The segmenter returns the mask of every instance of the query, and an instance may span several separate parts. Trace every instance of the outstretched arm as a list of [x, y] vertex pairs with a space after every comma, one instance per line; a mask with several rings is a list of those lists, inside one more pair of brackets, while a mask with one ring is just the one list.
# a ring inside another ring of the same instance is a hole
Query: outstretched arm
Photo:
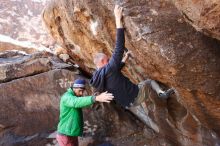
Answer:
[[109, 64], [112, 68], [116, 69], [120, 69], [121, 65], [122, 57], [123, 59], [124, 47], [125, 41], [124, 34], [124, 30], [122, 20], [122, 12], [123, 8], [118, 6], [119, 5], [116, 5], [114, 10], [116, 25], [117, 30], [116, 41], [116, 46], [112, 56], [110, 59]]
[[78, 97], [71, 95], [66, 95], [64, 100], [63, 101], [64, 105], [68, 106], [66, 107], [81, 108], [86, 107], [91, 105], [95, 102], [97, 101], [98, 102], [105, 102], [109, 103], [114, 97], [111, 93], [104, 92], [99, 95], [97, 96], [90, 96]]

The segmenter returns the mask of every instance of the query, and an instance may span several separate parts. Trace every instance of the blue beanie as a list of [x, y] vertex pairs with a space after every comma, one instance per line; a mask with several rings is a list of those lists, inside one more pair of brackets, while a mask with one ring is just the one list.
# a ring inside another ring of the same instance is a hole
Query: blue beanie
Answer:
[[73, 84], [72, 87], [75, 88], [85, 88], [86, 81], [83, 79], [76, 79]]

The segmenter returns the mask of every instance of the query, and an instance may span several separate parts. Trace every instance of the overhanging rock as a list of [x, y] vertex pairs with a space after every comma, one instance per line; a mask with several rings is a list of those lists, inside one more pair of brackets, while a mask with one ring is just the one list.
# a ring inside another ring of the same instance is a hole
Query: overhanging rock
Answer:
[[[126, 46], [135, 55], [129, 62], [124, 72], [131, 80], [137, 83], [140, 81], [149, 77], [159, 81], [171, 87], [172, 86], [176, 88], [178, 92], [177, 96], [170, 98], [167, 102], [158, 100], [153, 94], [145, 104], [145, 108], [146, 114], [154, 124], [153, 129], [158, 129], [159, 133], [171, 141], [175, 145], [214, 145], [219, 141], [220, 129], [220, 111], [219, 107], [220, 101], [220, 73], [220, 57], [219, 42], [207, 37], [200, 33], [196, 32], [194, 28], [186, 23], [180, 12], [176, 8], [172, 2], [155, 0], [145, 0], [141, 1], [128, 0], [119, 2], [124, 8], [124, 19], [126, 31]], [[92, 55], [96, 52], [103, 51], [109, 55], [113, 52], [115, 37], [115, 25], [113, 13], [114, 1], [105, 1], [101, 0], [93, 1], [61, 0], [55, 0], [49, 3], [42, 14], [45, 23], [50, 33], [62, 47], [66, 49], [68, 53], [77, 64], [86, 71], [92, 73], [95, 67], [92, 60]]]

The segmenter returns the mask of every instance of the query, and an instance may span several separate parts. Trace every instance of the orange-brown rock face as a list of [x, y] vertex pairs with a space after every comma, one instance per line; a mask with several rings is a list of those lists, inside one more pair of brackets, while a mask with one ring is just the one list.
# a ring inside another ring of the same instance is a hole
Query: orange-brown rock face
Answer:
[[[200, 33], [196, 32], [194, 28], [184, 22], [184, 19], [176, 8], [173, 3], [167, 1], [151, 0], [143, 0], [141, 1], [129, 0], [119, 2], [124, 8], [124, 22], [126, 30], [126, 47], [133, 52], [134, 57], [130, 59], [124, 72], [131, 80], [137, 83], [140, 81], [149, 77], [165, 84], [170, 87], [175, 87], [177, 91], [177, 95], [165, 101], [160, 100], [152, 93], [150, 97], [146, 102], [145, 110], [148, 118], [144, 122], [161, 136], [167, 138], [166, 142], [158, 139], [158, 143], [153, 145], [162, 145], [167, 143], [173, 145], [197, 146], [204, 145], [212, 146], [219, 143], [220, 129], [220, 65], [220, 57], [219, 42], [207, 37]], [[86, 71], [92, 73], [95, 67], [92, 60], [92, 56], [95, 52], [102, 51], [110, 55], [114, 49], [115, 35], [115, 25], [113, 13], [114, 1], [105, 1], [101, 0], [93, 1], [87, 0], [83, 1], [71, 0], [55, 0], [48, 4], [43, 13], [43, 18], [51, 34], [61, 46], [67, 49], [68, 53], [79, 66]]]
[[202, 0], [204, 1], [198, 0], [173, 0], [173, 1], [179, 10], [180, 10], [184, 17], [186, 21], [190, 23], [195, 29], [204, 33], [209, 36], [213, 37], [214, 38], [220, 39], [220, 1], [218, 0]]

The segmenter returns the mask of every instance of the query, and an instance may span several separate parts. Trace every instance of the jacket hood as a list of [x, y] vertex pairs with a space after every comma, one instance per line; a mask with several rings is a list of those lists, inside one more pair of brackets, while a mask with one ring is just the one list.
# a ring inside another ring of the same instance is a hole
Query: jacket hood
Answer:
[[67, 92], [73, 94], [75, 97], [75, 95], [74, 91], [70, 88], [69, 89], [68, 87]]

